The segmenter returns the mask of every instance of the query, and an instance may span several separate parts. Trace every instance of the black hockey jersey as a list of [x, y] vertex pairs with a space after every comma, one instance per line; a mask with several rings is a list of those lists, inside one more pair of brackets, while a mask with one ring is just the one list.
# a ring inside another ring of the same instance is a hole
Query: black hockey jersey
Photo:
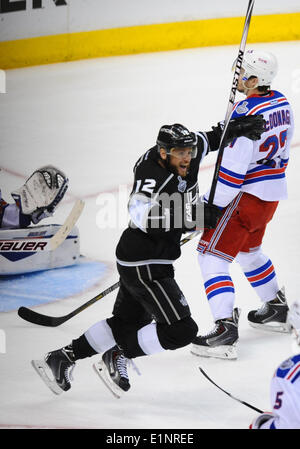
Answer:
[[193, 210], [199, 198], [198, 183], [198, 174], [200, 162], [209, 150], [214, 150], [218, 148], [218, 142], [214, 142], [213, 149], [211, 141], [208, 137], [209, 133], [197, 133], [198, 139], [198, 146], [197, 156], [191, 160], [189, 171], [186, 177], [182, 178], [159, 164], [160, 157], [156, 146], [147, 151], [136, 163], [134, 169], [134, 183], [128, 206], [131, 220], [127, 229], [123, 232], [116, 249], [117, 260], [119, 264], [127, 266], [134, 266], [152, 263], [165, 264], [172, 264], [181, 255], [180, 242], [183, 233], [193, 228]]

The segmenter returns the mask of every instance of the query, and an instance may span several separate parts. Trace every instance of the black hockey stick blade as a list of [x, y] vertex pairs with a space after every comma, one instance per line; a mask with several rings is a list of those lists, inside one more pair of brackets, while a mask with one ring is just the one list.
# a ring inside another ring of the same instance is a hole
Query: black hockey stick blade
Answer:
[[56, 327], [62, 324], [70, 319], [91, 305], [98, 301], [111, 292], [119, 287], [120, 283], [117, 282], [96, 296], [65, 316], [57, 317], [50, 316], [38, 313], [28, 308], [23, 306], [18, 309], [18, 315], [23, 319], [34, 324], [51, 327]]
[[67, 314], [67, 316], [57, 317], [53, 317], [45, 315], [43, 315], [28, 308], [23, 306], [21, 306], [18, 310], [18, 315], [23, 319], [34, 324], [51, 327], [55, 327], [58, 326], [64, 322], [68, 319], [69, 319]]
[[234, 396], [230, 393], [225, 390], [215, 383], [206, 373], [200, 366], [199, 368], [200, 372], [214, 385], [230, 397], [235, 400], [254, 410], [259, 413], [264, 413], [263, 411], [252, 405]]

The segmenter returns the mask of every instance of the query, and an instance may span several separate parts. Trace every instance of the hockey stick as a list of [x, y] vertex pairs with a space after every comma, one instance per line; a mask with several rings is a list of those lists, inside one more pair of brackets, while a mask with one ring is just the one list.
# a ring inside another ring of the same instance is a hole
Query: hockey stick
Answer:
[[229, 100], [225, 117], [224, 126], [220, 141], [218, 155], [209, 196], [208, 204], [213, 204], [220, 169], [224, 151], [225, 147], [225, 137], [230, 119], [232, 114], [232, 110], [234, 105], [236, 92], [244, 55], [247, 38], [254, 4], [254, 0], [249, 0], [244, 26], [241, 42], [240, 44], [238, 56], [236, 60], [235, 69], [230, 93]]
[[215, 383], [206, 373], [200, 366], [199, 368], [200, 372], [214, 385], [230, 397], [235, 400], [254, 410], [259, 413], [264, 413], [263, 411], [248, 403], [234, 396], [230, 393], [225, 390]]
[[[51, 327], [55, 327], [60, 325], [67, 321], [87, 308], [113, 291], [119, 287], [121, 283], [117, 282], [106, 289], [73, 311], [68, 314], [64, 316], [58, 317], [54, 317], [38, 313], [28, 308], [23, 306], [18, 309], [18, 315], [23, 319], [34, 324]], [[194, 231], [185, 238], [181, 240], [180, 245], [183, 245], [198, 235], [200, 231]]]
[[[6, 239], [5, 238], [0, 240], [0, 253], [5, 253], [10, 252], [17, 253], [24, 252], [51, 251], [55, 250], [62, 244], [69, 234], [80, 216], [84, 206], [84, 202], [81, 200], [77, 200], [68, 216], [63, 224], [59, 228], [57, 232], [50, 238], [42, 238], [38, 237], [32, 238]], [[5, 229], [1, 232], [5, 234]]]
[[54, 251], [57, 247], [63, 243], [63, 242], [67, 237], [77, 221], [81, 214], [84, 207], [85, 202], [79, 199], [75, 202], [75, 203], [70, 213], [67, 218], [63, 224], [50, 240], [50, 246], [52, 251]]
[[120, 283], [118, 282], [111, 286], [106, 289], [102, 292], [68, 314], [64, 316], [58, 317], [54, 317], [46, 315], [41, 314], [23, 306], [18, 309], [18, 315], [23, 319], [34, 324], [51, 327], [56, 327], [62, 324], [81, 312], [93, 304], [119, 287]]

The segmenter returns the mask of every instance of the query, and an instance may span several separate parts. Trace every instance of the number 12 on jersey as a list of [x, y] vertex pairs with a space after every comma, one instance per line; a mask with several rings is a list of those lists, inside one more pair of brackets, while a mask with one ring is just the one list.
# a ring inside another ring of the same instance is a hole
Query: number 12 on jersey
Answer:
[[[145, 179], [144, 181], [140, 180], [137, 180], [136, 183], [135, 193], [140, 192], [138, 191], [145, 192], [152, 194], [154, 190], [156, 183], [157, 182], [153, 179]], [[143, 181], [143, 186], [142, 184]]]

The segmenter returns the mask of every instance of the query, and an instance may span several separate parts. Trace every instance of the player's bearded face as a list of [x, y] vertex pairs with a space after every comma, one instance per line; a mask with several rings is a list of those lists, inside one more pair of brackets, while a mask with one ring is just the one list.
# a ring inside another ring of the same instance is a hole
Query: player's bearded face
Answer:
[[171, 167], [176, 173], [182, 177], [183, 177], [187, 176], [189, 169], [192, 157], [192, 148], [172, 148], [170, 151], [170, 159], [169, 163]]

